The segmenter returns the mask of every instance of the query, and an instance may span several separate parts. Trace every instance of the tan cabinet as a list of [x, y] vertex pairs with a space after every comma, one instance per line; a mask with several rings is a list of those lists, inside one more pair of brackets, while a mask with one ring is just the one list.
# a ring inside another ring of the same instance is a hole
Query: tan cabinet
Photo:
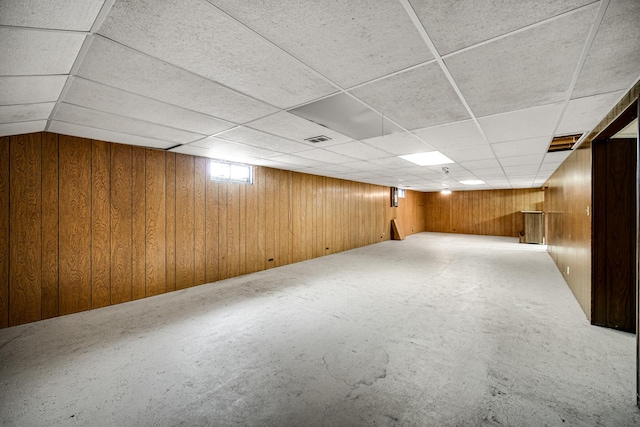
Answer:
[[541, 211], [521, 211], [524, 216], [524, 243], [544, 244], [544, 213]]

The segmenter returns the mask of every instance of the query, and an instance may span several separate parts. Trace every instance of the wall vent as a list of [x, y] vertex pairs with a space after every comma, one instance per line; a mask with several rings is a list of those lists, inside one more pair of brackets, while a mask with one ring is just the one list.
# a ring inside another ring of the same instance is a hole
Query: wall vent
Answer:
[[318, 136], [313, 137], [309, 138], [307, 138], [304, 140], [313, 143], [318, 143], [331, 140], [331, 138], [324, 135], [320, 135]]

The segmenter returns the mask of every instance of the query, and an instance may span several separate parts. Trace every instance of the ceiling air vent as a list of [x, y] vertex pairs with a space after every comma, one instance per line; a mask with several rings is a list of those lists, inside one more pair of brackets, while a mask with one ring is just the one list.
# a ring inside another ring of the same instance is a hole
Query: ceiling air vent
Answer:
[[318, 143], [331, 140], [331, 138], [324, 135], [320, 135], [318, 136], [313, 137], [309, 138], [307, 138], [304, 140], [313, 143]]
[[583, 134], [576, 134], [574, 135], [558, 136], [554, 137], [547, 152], [567, 151], [571, 150], [574, 145], [579, 139]]

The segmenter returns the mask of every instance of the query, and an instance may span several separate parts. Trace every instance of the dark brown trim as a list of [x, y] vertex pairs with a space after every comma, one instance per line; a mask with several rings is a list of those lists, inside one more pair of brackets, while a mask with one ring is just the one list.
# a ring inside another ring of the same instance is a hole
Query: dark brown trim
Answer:
[[638, 99], [637, 99], [628, 107], [608, 126], [601, 132], [592, 139], [596, 140], [605, 140], [610, 138], [621, 130], [638, 117]]

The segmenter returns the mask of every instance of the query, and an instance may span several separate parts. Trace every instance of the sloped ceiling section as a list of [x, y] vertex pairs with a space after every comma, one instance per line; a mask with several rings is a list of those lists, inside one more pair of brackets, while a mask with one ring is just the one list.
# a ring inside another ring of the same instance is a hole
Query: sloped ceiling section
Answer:
[[[0, 0], [0, 136], [47, 130], [67, 134], [365, 182], [420, 190], [512, 188], [540, 187], [571, 152], [546, 153], [553, 136], [589, 132], [640, 77], [640, 3], [636, 0], [544, 0], [526, 3], [519, 0], [456, 1], [452, 0], [357, 0], [341, 2], [294, 0], [264, 2], [229, 0]], [[440, 166], [417, 166], [397, 156], [438, 150], [454, 161], [445, 177]], [[486, 184], [469, 188], [458, 181], [480, 178]], [[308, 142], [308, 138], [324, 136], [319, 143]]]

